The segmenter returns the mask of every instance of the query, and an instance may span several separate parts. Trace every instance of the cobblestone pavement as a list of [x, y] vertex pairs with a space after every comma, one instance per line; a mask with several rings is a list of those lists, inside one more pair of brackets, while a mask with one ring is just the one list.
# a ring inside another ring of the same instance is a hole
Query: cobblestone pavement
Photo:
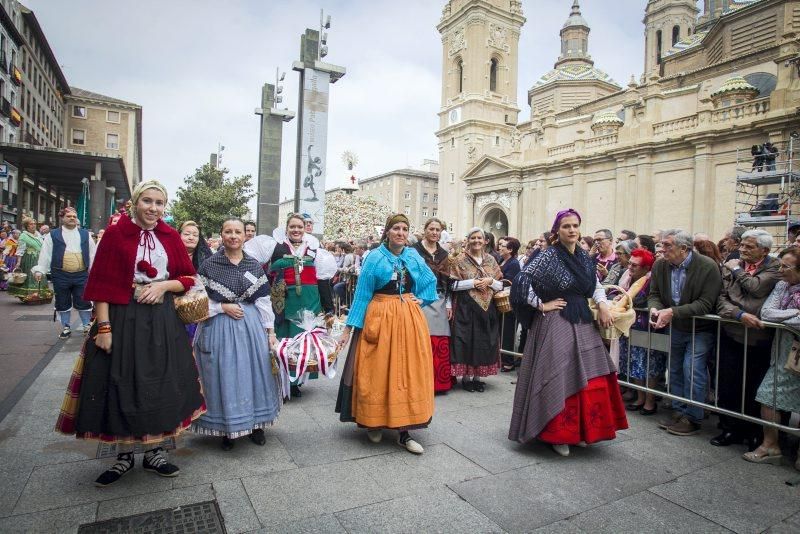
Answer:
[[612, 441], [574, 451], [569, 458], [560, 458], [544, 445], [522, 446], [506, 439], [514, 386], [507, 375], [488, 378], [486, 393], [467, 393], [458, 388], [436, 399], [436, 410], [431, 428], [413, 433], [427, 450], [419, 457], [400, 449], [388, 432], [381, 444], [370, 444], [363, 430], [339, 422], [333, 411], [338, 380], [316, 380], [303, 388], [303, 398], [286, 404], [277, 425], [267, 431], [267, 444], [261, 448], [243, 438], [230, 453], [221, 450], [217, 439], [185, 434], [172, 456], [182, 470], [177, 479], [160, 478], [141, 469], [141, 455], [136, 468], [115, 485], [99, 490], [92, 482], [111, 461], [97, 458], [98, 445], [57, 435], [52, 430], [80, 340], [72, 338], [52, 360], [0, 426], [0, 532], [75, 532], [80, 524], [213, 500], [217, 502], [228, 532], [645, 532], [800, 532], [800, 488], [785, 485], [785, 480], [799, 475], [791, 466], [754, 465], [741, 460], [742, 447], [715, 448], [707, 444], [715, 426], [707, 421], [703, 433], [689, 437], [670, 436], [657, 428], [653, 418], [631, 417], [631, 428]]

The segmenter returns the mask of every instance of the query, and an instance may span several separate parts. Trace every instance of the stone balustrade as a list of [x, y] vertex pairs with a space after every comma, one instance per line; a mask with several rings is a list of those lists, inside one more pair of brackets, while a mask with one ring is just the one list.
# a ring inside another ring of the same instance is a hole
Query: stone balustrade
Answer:
[[683, 130], [696, 128], [698, 125], [698, 116], [696, 113], [695, 115], [687, 116], [676, 119], [661, 122], [653, 124], [653, 135], [657, 136]]
[[566, 144], [557, 146], [547, 149], [547, 157], [554, 157], [575, 152], [575, 143]]
[[751, 118], [760, 115], [765, 115], [769, 110], [769, 96], [764, 98], [756, 99], [746, 102], [714, 110], [711, 114], [711, 123], [717, 123], [727, 122], [747, 118]]

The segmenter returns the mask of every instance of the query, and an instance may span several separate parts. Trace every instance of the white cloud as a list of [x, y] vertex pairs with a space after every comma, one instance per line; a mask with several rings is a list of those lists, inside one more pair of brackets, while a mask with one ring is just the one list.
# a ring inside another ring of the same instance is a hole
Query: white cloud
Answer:
[[[30, 0], [25, 4], [35, 11], [70, 84], [141, 104], [144, 118], [144, 176], [161, 178], [172, 191], [215, 151], [218, 143], [225, 145], [224, 164], [235, 174], [257, 174], [259, 121], [252, 111], [259, 103], [262, 83], [273, 83], [276, 66], [286, 71], [285, 105], [296, 110], [297, 76], [290, 67], [299, 54], [299, 37], [306, 27], [317, 28], [320, 6], [334, 18], [329, 34], [330, 62], [347, 67], [347, 75], [331, 87], [328, 159], [329, 187], [344, 181], [340, 157], [345, 148], [357, 152], [360, 162], [356, 175], [364, 177], [419, 163], [425, 158], [436, 157], [437, 112], [441, 104], [441, 42], [437, 29], [443, 0], [276, 1], [142, 0], [136, 2], [92, 0], [51, 1]], [[631, 74], [640, 75], [643, 62], [643, 16], [646, 0], [581, 1], [582, 13], [591, 26], [590, 50], [597, 65], [625, 87]], [[527, 21], [520, 40], [519, 102], [523, 121], [529, 114], [526, 102], [527, 90], [540, 76], [550, 70], [559, 52], [559, 31], [569, 12], [572, 0], [528, 0], [523, 3]], [[282, 171], [282, 198], [293, 190], [296, 119], [284, 131], [284, 161]]]

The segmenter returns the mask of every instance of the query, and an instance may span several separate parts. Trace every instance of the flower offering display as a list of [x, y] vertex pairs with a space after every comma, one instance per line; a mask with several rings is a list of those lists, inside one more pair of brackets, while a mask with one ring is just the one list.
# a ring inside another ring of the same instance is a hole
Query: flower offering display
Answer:
[[305, 309], [301, 314], [289, 319], [304, 331], [291, 338], [283, 338], [276, 347], [277, 356], [285, 390], [288, 391], [289, 384], [295, 383], [307, 372], [317, 372], [331, 379], [336, 377], [336, 363], [338, 354], [336, 350], [337, 341], [326, 328], [326, 322], [322, 315], [318, 316]]

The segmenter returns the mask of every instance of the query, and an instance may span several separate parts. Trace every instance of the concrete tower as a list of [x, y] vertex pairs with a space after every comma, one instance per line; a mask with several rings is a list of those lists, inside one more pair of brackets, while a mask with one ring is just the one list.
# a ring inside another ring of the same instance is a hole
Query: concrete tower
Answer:
[[442, 105], [439, 113], [440, 125], [436, 134], [439, 140], [439, 215], [458, 237], [475, 223], [471, 219], [471, 198], [465, 198], [465, 184], [460, 177], [484, 154], [499, 156], [510, 152], [513, 133], [516, 128], [519, 110], [517, 103], [518, 45], [521, 28], [525, 22], [520, 0], [448, 0], [444, 6], [442, 18], [437, 28], [441, 34], [443, 47], [442, 80]]
[[[692, 34], [696, 23], [698, 11], [694, 0], [649, 0], [647, 5], [643, 22], [645, 26], [645, 74], [646, 78], [659, 75], [661, 60], [666, 52], [670, 50], [674, 44]], [[706, 4], [710, 2], [714, 0], [706, 0]], [[716, 0], [721, 4], [723, 0]]]

